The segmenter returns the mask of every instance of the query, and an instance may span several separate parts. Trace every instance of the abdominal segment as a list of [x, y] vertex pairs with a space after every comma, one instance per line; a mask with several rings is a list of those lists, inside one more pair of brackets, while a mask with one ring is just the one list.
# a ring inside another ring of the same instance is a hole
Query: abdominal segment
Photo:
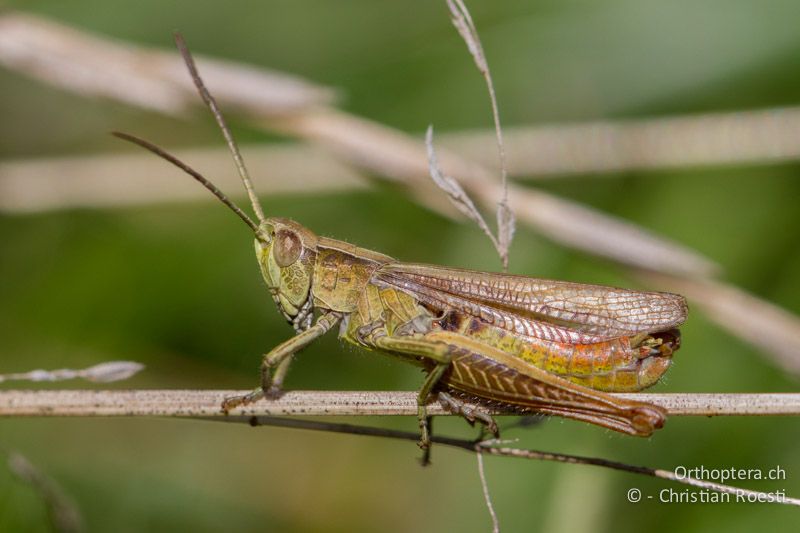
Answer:
[[597, 390], [612, 392], [629, 392], [642, 390], [656, 383], [670, 366], [672, 352], [679, 347], [679, 334], [677, 330], [633, 337], [623, 337], [591, 344], [572, 344], [545, 340], [511, 333], [472, 316], [461, 313], [449, 313], [434, 322], [432, 328], [461, 334], [510, 354], [532, 364], [541, 369], [564, 378], [574, 383]]

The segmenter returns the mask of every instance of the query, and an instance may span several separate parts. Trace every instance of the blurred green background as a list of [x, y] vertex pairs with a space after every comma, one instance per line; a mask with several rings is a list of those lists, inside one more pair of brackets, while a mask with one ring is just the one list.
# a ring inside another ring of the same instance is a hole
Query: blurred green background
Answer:
[[[147, 371], [120, 386], [136, 388], [249, 388], [256, 384], [260, 354], [292, 334], [263, 288], [247, 230], [210, 197], [208, 202], [109, 211], [77, 210], [40, 215], [0, 217], [0, 373], [63, 367], [78, 368], [108, 359], [130, 359], [146, 363]], [[419, 468], [414, 444], [377, 439], [176, 420], [113, 419], [0, 419], [0, 447], [18, 450], [59, 482], [79, 506], [90, 531], [376, 531], [490, 530], [473, 455], [435, 447], [431, 468]], [[505, 125], [652, 116], [790, 105], [800, 103], [800, 6], [795, 2], [695, 2], [645, 3], [632, 0], [608, 2], [470, 2], [493, 72]], [[5, 3], [95, 32], [170, 49], [172, 30], [182, 29], [194, 51], [284, 70], [341, 90], [344, 109], [418, 135], [432, 122], [440, 132], [490, 126], [490, 115], [483, 83], [440, 2], [118, 2], [85, 0]], [[800, 312], [800, 163], [619, 174], [600, 179], [581, 177], [539, 183], [543, 188], [618, 215], [699, 250], [724, 266], [726, 279], [795, 313]], [[507, 531], [769, 530], [797, 521], [795, 510], [772, 505], [627, 503], [626, 492], [635, 486], [651, 496], [680, 485], [587, 467], [488, 458], [487, 477], [501, 525]], [[785, 482], [741, 482], [750, 488], [800, 494], [800, 420], [789, 418], [674, 418], [650, 440], [629, 438], [586, 425], [554, 419], [530, 429], [506, 432], [524, 447], [598, 456], [660, 468], [785, 468]], [[8, 159], [129, 150], [106, 134], [111, 129], [138, 132], [174, 147], [222, 144], [213, 122], [198, 112], [193, 120], [172, 120], [106, 101], [89, 101], [0, 69], [0, 157]], [[298, 219], [313, 230], [406, 260], [496, 270], [499, 262], [487, 240], [470, 225], [460, 225], [427, 212], [391, 187], [379, 186], [372, 191], [321, 196], [262, 196], [267, 213]], [[790, 392], [798, 382], [774, 367], [758, 350], [727, 334], [695, 311], [684, 329], [684, 346], [658, 392]], [[331, 335], [299, 356], [287, 381], [291, 389], [413, 390], [422, 380], [416, 369], [343, 346]], [[634, 285], [618, 267], [552, 244], [521, 227], [511, 251], [512, 272], [578, 281]], [[0, 531], [43, 531], [48, 527], [42, 504], [33, 491], [0, 468]], [[473, 436], [460, 419], [438, 419], [439, 433]], [[415, 419], [369, 419], [374, 424], [414, 430]], [[266, 137], [231, 120], [239, 140], [256, 141]]]

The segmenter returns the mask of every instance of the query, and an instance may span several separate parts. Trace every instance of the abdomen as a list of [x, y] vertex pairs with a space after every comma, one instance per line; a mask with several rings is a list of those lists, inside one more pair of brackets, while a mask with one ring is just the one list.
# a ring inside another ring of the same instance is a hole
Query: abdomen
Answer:
[[[459, 313], [451, 313], [433, 323], [434, 328], [461, 334], [528, 362], [543, 370], [562, 377], [574, 383], [598, 390], [613, 392], [630, 392], [642, 390], [656, 383], [671, 365], [671, 349], [656, 350], [631, 347], [631, 338], [625, 337], [592, 344], [571, 344], [515, 335], [487, 323], [477, 318]], [[677, 339], [677, 331], [669, 333]]]

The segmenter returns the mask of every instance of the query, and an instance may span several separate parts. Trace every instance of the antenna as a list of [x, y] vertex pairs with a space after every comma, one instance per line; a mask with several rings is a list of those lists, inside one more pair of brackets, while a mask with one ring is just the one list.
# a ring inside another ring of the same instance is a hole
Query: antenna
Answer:
[[171, 163], [191, 176], [199, 182], [240, 217], [254, 232], [260, 240], [262, 237], [262, 233], [257, 224], [251, 219], [232, 201], [211, 182], [195, 170], [174, 156], [157, 146], [145, 140], [130, 134], [114, 131], [112, 135], [124, 140], [140, 146]]
[[[259, 221], [263, 223], [265, 218], [262, 208], [259, 202], [239, 149], [214, 99], [208, 90], [199, 74], [192, 56], [183, 37], [179, 32], [175, 32], [174, 37], [176, 45], [188, 69], [197, 90], [204, 102], [211, 111], [222, 132], [235, 163], [237, 169], [251, 202], [254, 211]], [[159, 152], [153, 152], [163, 156]], [[146, 145], [141, 145], [149, 149]]]

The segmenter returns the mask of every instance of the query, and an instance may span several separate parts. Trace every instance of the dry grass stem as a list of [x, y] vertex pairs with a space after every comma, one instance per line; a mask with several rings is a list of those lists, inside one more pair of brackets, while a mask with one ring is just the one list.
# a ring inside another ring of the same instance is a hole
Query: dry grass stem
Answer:
[[[492, 239], [500, 257], [505, 272], [508, 268], [508, 254], [515, 230], [515, 215], [508, 202], [508, 176], [506, 154], [503, 138], [498, 105], [493, 81], [487, 60], [478, 33], [468, 9], [462, 0], [447, 0], [452, 22], [467, 45], [468, 49], [485, 81], [490, 100], [501, 172], [502, 195], [496, 206], [497, 237]], [[429, 147], [429, 154], [432, 150], [432, 143], [426, 136], [426, 143]]]
[[480, 447], [476, 447], [476, 456], [478, 469], [484, 500], [490, 515], [492, 523], [492, 529], [493, 533], [500, 533], [499, 521], [492, 502], [484, 467], [483, 452]]
[[498, 240], [492, 232], [482, 215], [477, 209], [469, 196], [455, 179], [441, 171], [433, 144], [433, 127], [429, 126], [426, 133], [425, 142], [428, 154], [429, 174], [438, 187], [445, 192], [448, 198], [455, 207], [469, 219], [476, 223], [481, 230], [491, 241], [506, 266], [507, 260], [507, 248], [505, 257]]
[[[185, 417], [225, 417], [220, 408], [223, 399], [230, 396], [241, 395], [243, 391], [223, 390], [1, 390], [0, 395], [0, 416], [162, 416]], [[416, 392], [326, 391], [289, 391], [276, 400], [264, 401], [231, 410], [231, 416], [287, 415], [296, 416], [325, 416], [330, 415], [353, 416], [417, 416]], [[730, 394], [655, 394], [638, 393], [615, 395], [664, 407], [671, 416], [733, 416], [800, 415], [800, 393]], [[449, 414], [436, 401], [429, 405], [430, 415], [444, 415]], [[494, 415], [515, 414], [511, 406], [487, 410]]]
[[[357, 425], [292, 418], [274, 415], [310, 416], [338, 414], [359, 415], [392, 414], [416, 415], [415, 392], [288, 392], [281, 399], [237, 409], [229, 415], [221, 414], [219, 406], [223, 398], [243, 391], [141, 391], [0, 391], [0, 416], [160, 416], [191, 417], [206, 420], [249, 424], [253, 426], [272, 426], [417, 441], [418, 433]], [[438, 444], [489, 455], [595, 466], [660, 478], [709, 490], [765, 498], [768, 494], [679, 475], [671, 471], [631, 465], [603, 459], [504, 446], [494, 440], [478, 442], [462, 439], [432, 435], [432, 441]], [[763, 414], [757, 407], [766, 405], [790, 407], [794, 414], [800, 414], [800, 394], [786, 395], [687, 395], [683, 398], [669, 398], [677, 395], [655, 395], [637, 394], [632, 396], [668, 407], [671, 414], [722, 414], [714, 409], [737, 397], [729, 404], [736, 407], [729, 414]], [[775, 503], [800, 506], [800, 500], [788, 497]], [[430, 407], [431, 414], [447, 414], [433, 403]], [[696, 412], [681, 412], [682, 406], [694, 405]], [[662, 402], [653, 401], [660, 397]]]

